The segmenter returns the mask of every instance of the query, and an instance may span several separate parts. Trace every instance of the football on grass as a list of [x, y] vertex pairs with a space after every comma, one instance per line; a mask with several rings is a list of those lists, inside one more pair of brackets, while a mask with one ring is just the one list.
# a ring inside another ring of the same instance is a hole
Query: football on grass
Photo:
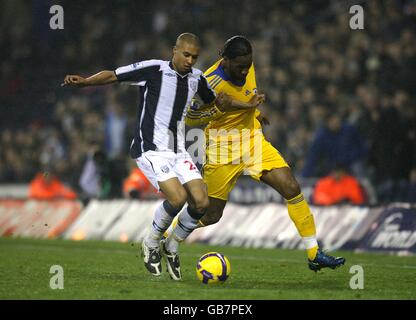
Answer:
[[227, 257], [220, 253], [214, 252], [210, 252], [203, 255], [198, 261], [196, 271], [198, 279], [205, 284], [224, 283], [230, 275], [231, 269], [230, 263]]

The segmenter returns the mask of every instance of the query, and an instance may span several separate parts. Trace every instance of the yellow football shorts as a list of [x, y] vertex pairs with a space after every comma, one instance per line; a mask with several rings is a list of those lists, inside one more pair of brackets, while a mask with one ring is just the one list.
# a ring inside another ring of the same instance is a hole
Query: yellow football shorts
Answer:
[[271, 145], [263, 136], [261, 153], [251, 163], [243, 162], [236, 164], [211, 164], [208, 158], [207, 161], [203, 168], [203, 179], [207, 186], [209, 198], [210, 197], [227, 200], [229, 194], [235, 185], [238, 178], [241, 174], [249, 175], [255, 180], [259, 181], [264, 172], [267, 171], [278, 168], [289, 167], [289, 166], [278, 150]]

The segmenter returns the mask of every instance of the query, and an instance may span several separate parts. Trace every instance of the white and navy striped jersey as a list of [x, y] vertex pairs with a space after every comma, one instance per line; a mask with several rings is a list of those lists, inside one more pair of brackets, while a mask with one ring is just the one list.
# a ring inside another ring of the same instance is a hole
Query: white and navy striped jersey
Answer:
[[209, 85], [202, 71], [195, 68], [183, 77], [174, 70], [171, 62], [159, 60], [148, 60], [117, 68], [115, 71], [118, 81], [138, 85], [140, 89], [140, 99], [138, 109], [138, 119], [133, 140], [131, 145], [130, 152], [132, 158], [139, 158], [142, 153], [150, 150], [163, 151], [186, 152], [185, 143], [184, 121], [188, 106], [194, 96], [198, 95], [204, 104], [211, 104], [215, 99], [216, 95]]

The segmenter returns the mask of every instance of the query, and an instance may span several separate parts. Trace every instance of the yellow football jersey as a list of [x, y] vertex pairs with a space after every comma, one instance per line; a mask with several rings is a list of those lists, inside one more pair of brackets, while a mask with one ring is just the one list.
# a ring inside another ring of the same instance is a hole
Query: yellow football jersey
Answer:
[[[246, 108], [233, 111], [222, 112], [215, 106], [207, 106], [199, 109], [189, 109], [187, 114], [186, 123], [192, 126], [208, 124], [205, 129], [206, 147], [206, 160], [209, 162], [223, 165], [240, 161], [242, 157], [247, 157], [248, 154], [254, 154], [254, 146], [262, 146], [262, 142], [263, 136], [261, 132], [261, 125], [256, 117], [261, 113], [255, 108]], [[244, 82], [237, 83], [227, 76], [220, 64], [222, 60], [220, 60], [207, 70], [204, 74], [212, 89], [218, 94], [222, 92], [230, 96], [234, 100], [245, 102], [249, 102], [252, 97], [256, 94], [257, 89], [254, 66], [251, 66]]]
[[[258, 129], [262, 127], [256, 118], [260, 113], [257, 108], [241, 109], [234, 111], [222, 112], [214, 106], [212, 107], [207, 107], [196, 110], [189, 109], [186, 120], [187, 125], [191, 126], [204, 125], [209, 123], [205, 130], [214, 129], [222, 129], [226, 130], [237, 129]], [[236, 83], [226, 75], [223, 69], [220, 65], [222, 58], [208, 69], [204, 74], [213, 90], [218, 94], [222, 92], [230, 96], [235, 100], [247, 102], [257, 93], [257, 89], [254, 65], [252, 63], [244, 83]]]
[[[199, 108], [188, 108], [186, 123], [190, 126], [199, 126], [208, 124], [205, 129], [206, 149], [206, 155], [203, 172], [203, 179], [207, 186], [209, 197], [221, 199], [226, 201], [230, 192], [241, 174], [249, 175], [256, 180], [260, 180], [263, 173], [277, 168], [288, 167], [287, 163], [277, 150], [265, 139], [261, 129], [261, 125], [257, 118], [260, 113], [257, 108], [240, 109], [235, 111], [222, 112], [215, 106], [203, 106]], [[213, 90], [218, 94], [222, 92], [229, 95], [235, 100], [247, 102], [256, 94], [257, 90], [254, 66], [250, 67], [248, 74], [244, 83], [235, 83], [229, 79], [220, 65], [221, 59], [207, 70], [204, 74]]]

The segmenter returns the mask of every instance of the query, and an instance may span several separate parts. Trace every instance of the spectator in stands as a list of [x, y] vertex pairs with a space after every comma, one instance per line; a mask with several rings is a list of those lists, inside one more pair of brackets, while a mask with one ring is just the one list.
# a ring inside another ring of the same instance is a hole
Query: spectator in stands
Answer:
[[[121, 87], [116, 96], [122, 100], [123, 111], [112, 109], [111, 95], [101, 95], [108, 88], [93, 88], [68, 96], [51, 84], [60, 81], [64, 69], [93, 71], [117, 61], [121, 64], [134, 58], [149, 59], [154, 55], [168, 59], [170, 55], [170, 40], [184, 29], [198, 29], [207, 48], [220, 47], [225, 34], [242, 33], [255, 41], [258, 52], [256, 56], [258, 84], [267, 95], [267, 115], [273, 125], [266, 128], [266, 135], [287, 157], [296, 175], [325, 175], [329, 173], [323, 163], [323, 170], [315, 166], [305, 167], [306, 151], [327, 107], [338, 111], [358, 129], [368, 150], [364, 175], [375, 184], [380, 201], [406, 201], [405, 196], [399, 189], [398, 179], [409, 184], [409, 159], [415, 157], [416, 150], [410, 151], [405, 140], [396, 135], [408, 130], [405, 122], [416, 123], [406, 113], [415, 110], [416, 97], [414, 72], [416, 64], [416, 5], [414, 0], [393, 1], [387, 0], [369, 1], [366, 10], [366, 32], [352, 32], [348, 27], [348, 7], [344, 1], [319, 2], [263, 0], [261, 7], [253, 1], [245, 1], [242, 20], [254, 22], [243, 27], [227, 17], [242, 5], [234, 1], [207, 0], [194, 0], [191, 7], [165, 0], [155, 0], [141, 19], [135, 19], [136, 12], [141, 9], [141, 3], [132, 1], [127, 9], [123, 1], [77, 3], [68, 0], [62, 1], [80, 23], [70, 23], [68, 37], [54, 36], [44, 24], [44, 5], [40, 2], [30, 6], [20, 1], [0, 1], [0, 48], [11, 48], [0, 52], [0, 155], [0, 180], [7, 183], [27, 183], [36, 173], [41, 164], [40, 153], [44, 162], [49, 155], [46, 150], [53, 147], [55, 157], [62, 158], [70, 167], [69, 176], [59, 176], [67, 181], [82, 169], [85, 141], [97, 140], [108, 143], [105, 149], [112, 160], [125, 146], [121, 137], [125, 136], [127, 141], [133, 134], [136, 111], [136, 95]], [[394, 103], [397, 114], [385, 108], [383, 100], [395, 98], [400, 90], [407, 93], [408, 101]], [[201, 53], [197, 67], [203, 69], [211, 65], [216, 57], [214, 50]], [[56, 142], [49, 133], [54, 127], [58, 129]], [[25, 139], [20, 140], [16, 130], [22, 130]], [[36, 128], [27, 131], [31, 123], [37, 123]], [[3, 139], [3, 134], [9, 127], [11, 131]], [[158, 38], [157, 44], [152, 39], [156, 33]], [[106, 106], [110, 106], [108, 114], [104, 112]], [[352, 172], [359, 177], [356, 167]], [[91, 18], [91, 12], [100, 13]], [[77, 55], [81, 49], [83, 56]], [[344, 102], [353, 101], [353, 105]], [[47, 76], [48, 82], [42, 81]]]
[[123, 154], [124, 150], [124, 144], [126, 139], [125, 134], [128, 120], [123, 107], [119, 101], [118, 101], [116, 93], [113, 91], [109, 91], [110, 93], [108, 96], [108, 103], [106, 107], [105, 124], [105, 131], [106, 151], [110, 159], [112, 159]]
[[318, 180], [312, 195], [312, 202], [317, 205], [332, 205], [346, 203], [350, 203], [356, 205], [363, 205], [365, 202], [365, 194], [358, 180], [353, 176], [349, 175], [343, 167], [336, 167], [331, 173], [331, 174]]
[[100, 147], [93, 147], [91, 153], [87, 155], [79, 182], [81, 188], [85, 197], [94, 197], [102, 199], [114, 198], [121, 197], [122, 193], [121, 191], [122, 187], [122, 177], [127, 175], [124, 167], [125, 161], [118, 159], [120, 158], [113, 159], [109, 159], [106, 153]]
[[410, 175], [410, 181], [408, 186], [407, 193], [405, 200], [406, 201], [413, 203], [416, 203], [416, 167], [412, 169]]
[[79, 180], [79, 185], [81, 189], [82, 193], [81, 194], [83, 198], [99, 198], [101, 194], [99, 169], [94, 159], [97, 151], [93, 148], [91, 148], [88, 153], [85, 160]]
[[65, 199], [72, 200], [77, 198], [77, 194], [73, 190], [66, 186], [60, 180], [55, 174], [51, 172], [45, 171], [37, 174], [34, 179], [30, 182], [29, 189], [29, 198], [33, 199], [42, 200]]
[[410, 174], [416, 154], [416, 114], [414, 105], [409, 104], [407, 95], [399, 91], [393, 96], [385, 96], [382, 100], [374, 115], [366, 125], [371, 129], [368, 136], [369, 146], [368, 162], [372, 165], [373, 173], [372, 180], [375, 186], [379, 201], [383, 203], [405, 200], [406, 184], [410, 183]]
[[359, 135], [358, 131], [352, 126], [342, 120], [340, 115], [336, 113], [332, 113], [327, 116], [325, 125], [318, 129], [311, 146], [308, 152], [306, 162], [302, 172], [303, 177], [309, 177], [313, 176], [320, 177], [326, 175], [335, 168], [336, 164], [341, 164], [345, 166], [347, 170], [352, 170], [355, 176], [360, 176], [362, 172], [362, 164], [365, 154], [365, 148], [362, 139]]

